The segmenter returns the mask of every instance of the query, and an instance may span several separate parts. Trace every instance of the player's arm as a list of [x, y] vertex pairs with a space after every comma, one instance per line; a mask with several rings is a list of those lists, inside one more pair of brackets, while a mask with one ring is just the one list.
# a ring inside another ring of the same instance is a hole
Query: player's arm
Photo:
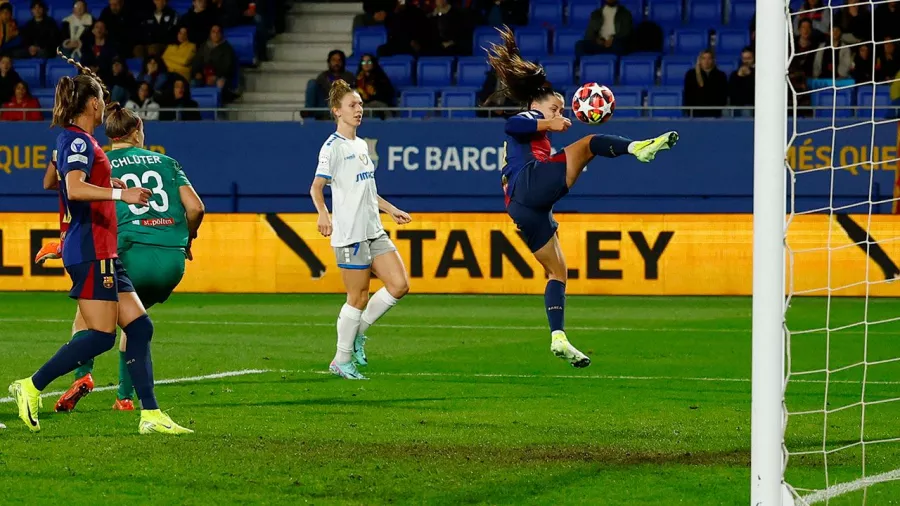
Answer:
[[330, 236], [333, 230], [331, 218], [325, 202], [324, 193], [325, 186], [331, 183], [336, 167], [336, 161], [340, 161], [340, 156], [333, 156], [334, 145], [326, 143], [320, 150], [316, 172], [313, 182], [310, 189], [310, 195], [318, 214], [317, 227], [320, 233], [326, 237]]
[[113, 201], [122, 200], [129, 204], [138, 205], [148, 205], [150, 195], [152, 191], [140, 187], [125, 189], [117, 189], [100, 187], [86, 182], [87, 174], [81, 170], [69, 170], [65, 177], [68, 199], [74, 201]]
[[189, 185], [184, 185], [179, 188], [179, 195], [183, 206], [185, 210], [186, 218], [188, 226], [190, 239], [196, 238], [201, 224], [205, 214], [205, 206], [193, 187]]
[[59, 181], [57, 171], [56, 161], [54, 155], [54, 159], [49, 162], [43, 178], [43, 188], [46, 190], [58, 190], [59, 186]]
[[406, 224], [412, 221], [412, 220], [409, 214], [397, 208], [385, 199], [379, 195], [378, 200], [379, 210], [390, 215], [396, 224]]
[[567, 130], [571, 123], [567, 118], [560, 116], [550, 119], [537, 119], [522, 115], [517, 115], [511, 117], [507, 120], [505, 130], [507, 134], [514, 136], [523, 136], [540, 132], [548, 131], [561, 132]]

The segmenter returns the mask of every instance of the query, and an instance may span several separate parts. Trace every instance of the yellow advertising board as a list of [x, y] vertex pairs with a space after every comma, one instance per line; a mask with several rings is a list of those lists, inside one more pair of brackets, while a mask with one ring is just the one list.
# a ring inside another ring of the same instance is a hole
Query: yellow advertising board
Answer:
[[[567, 214], [558, 216], [560, 237], [570, 272], [568, 294], [679, 295], [750, 295], [752, 267], [752, 215], [589, 215]], [[317, 234], [314, 214], [219, 214], [207, 216], [179, 291], [200, 292], [303, 293], [342, 293], [340, 274], [329, 241]], [[404, 261], [411, 276], [411, 291], [418, 293], [543, 293], [546, 278], [508, 217], [502, 214], [447, 214], [413, 214], [414, 222], [401, 228], [386, 219], [385, 224]], [[884, 282], [900, 272], [900, 215], [865, 216], [812, 215], [796, 217], [789, 228], [788, 242], [793, 256], [793, 291], [824, 296], [830, 287], [833, 295], [855, 295], [900, 296], [900, 283]], [[0, 290], [69, 290], [69, 281], [58, 260], [39, 267], [31, 261], [41, 244], [58, 236], [56, 214], [0, 214]], [[865, 249], [866, 227], [877, 246]]]

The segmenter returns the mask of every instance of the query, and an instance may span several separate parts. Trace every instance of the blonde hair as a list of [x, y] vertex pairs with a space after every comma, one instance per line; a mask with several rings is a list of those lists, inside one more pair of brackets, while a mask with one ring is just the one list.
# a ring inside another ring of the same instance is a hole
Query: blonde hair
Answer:
[[695, 67], [695, 75], [696, 81], [699, 87], [704, 87], [705, 83], [701, 69], [701, 60], [704, 54], [708, 54], [713, 60], [715, 65], [715, 56], [712, 50], [707, 49], [700, 52], [697, 59]]
[[337, 121], [337, 118], [334, 114], [334, 110], [340, 108], [343, 97], [355, 91], [347, 82], [341, 79], [338, 79], [332, 83], [329, 93], [328, 99], [332, 114]]
[[90, 98], [102, 98], [109, 108], [115, 105], [110, 103], [110, 95], [109, 91], [97, 74], [77, 61], [64, 55], [58, 48], [56, 54], [77, 68], [80, 74], [74, 77], [65, 76], [61, 78], [56, 87], [51, 127], [56, 125], [63, 126], [69, 124], [80, 114], [84, 111]]
[[135, 112], [129, 109], [121, 107], [119, 104], [115, 104], [112, 111], [106, 119], [105, 132], [111, 141], [118, 141], [127, 137], [139, 129], [141, 124], [141, 119]]

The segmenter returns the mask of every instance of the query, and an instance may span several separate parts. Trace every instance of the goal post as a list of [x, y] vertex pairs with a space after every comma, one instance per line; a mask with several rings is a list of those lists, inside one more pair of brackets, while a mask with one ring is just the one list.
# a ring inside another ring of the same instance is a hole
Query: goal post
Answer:
[[752, 346], [751, 485], [751, 505], [756, 506], [781, 506], [784, 463], [783, 452], [784, 417], [782, 406], [784, 387], [784, 341], [785, 267], [784, 236], [786, 209], [785, 183], [787, 91], [787, 3], [783, 0], [756, 0], [756, 34], [753, 206]]

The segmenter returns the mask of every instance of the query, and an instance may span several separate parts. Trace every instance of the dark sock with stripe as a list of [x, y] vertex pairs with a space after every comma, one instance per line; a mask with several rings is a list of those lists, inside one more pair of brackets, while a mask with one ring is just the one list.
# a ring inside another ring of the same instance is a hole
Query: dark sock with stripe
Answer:
[[39, 390], [43, 390], [54, 380], [72, 371], [97, 356], [111, 349], [115, 344], [116, 333], [108, 333], [95, 330], [86, 330], [87, 334], [77, 340], [72, 340], [62, 346], [53, 357], [40, 368], [32, 377], [33, 384]]
[[149, 410], [159, 409], [154, 392], [154, 384], [150, 345], [153, 333], [153, 325], [149, 316], [146, 313], [132, 322], [123, 329], [127, 337], [125, 356], [127, 367], [142, 409]]
[[628, 154], [628, 147], [633, 140], [614, 135], [594, 134], [589, 143], [590, 150], [593, 155], [607, 157], [611, 158], [623, 155]]
[[[74, 370], [75, 380], [80, 379], [86, 375], [91, 373], [94, 365], [94, 360], [90, 358], [85, 364], [78, 367]], [[71, 340], [73, 341], [81, 339], [88, 335], [89, 331], [85, 330], [76, 332], [73, 336]]]
[[121, 400], [124, 399], [132, 399], [134, 395], [134, 388], [127, 365], [126, 352], [120, 351], [119, 366], [119, 383], [117, 393], [117, 398]]
[[564, 330], [565, 287], [567, 286], [563, 282], [551, 279], [547, 283], [545, 290], [545, 303], [548, 320], [551, 332]]

